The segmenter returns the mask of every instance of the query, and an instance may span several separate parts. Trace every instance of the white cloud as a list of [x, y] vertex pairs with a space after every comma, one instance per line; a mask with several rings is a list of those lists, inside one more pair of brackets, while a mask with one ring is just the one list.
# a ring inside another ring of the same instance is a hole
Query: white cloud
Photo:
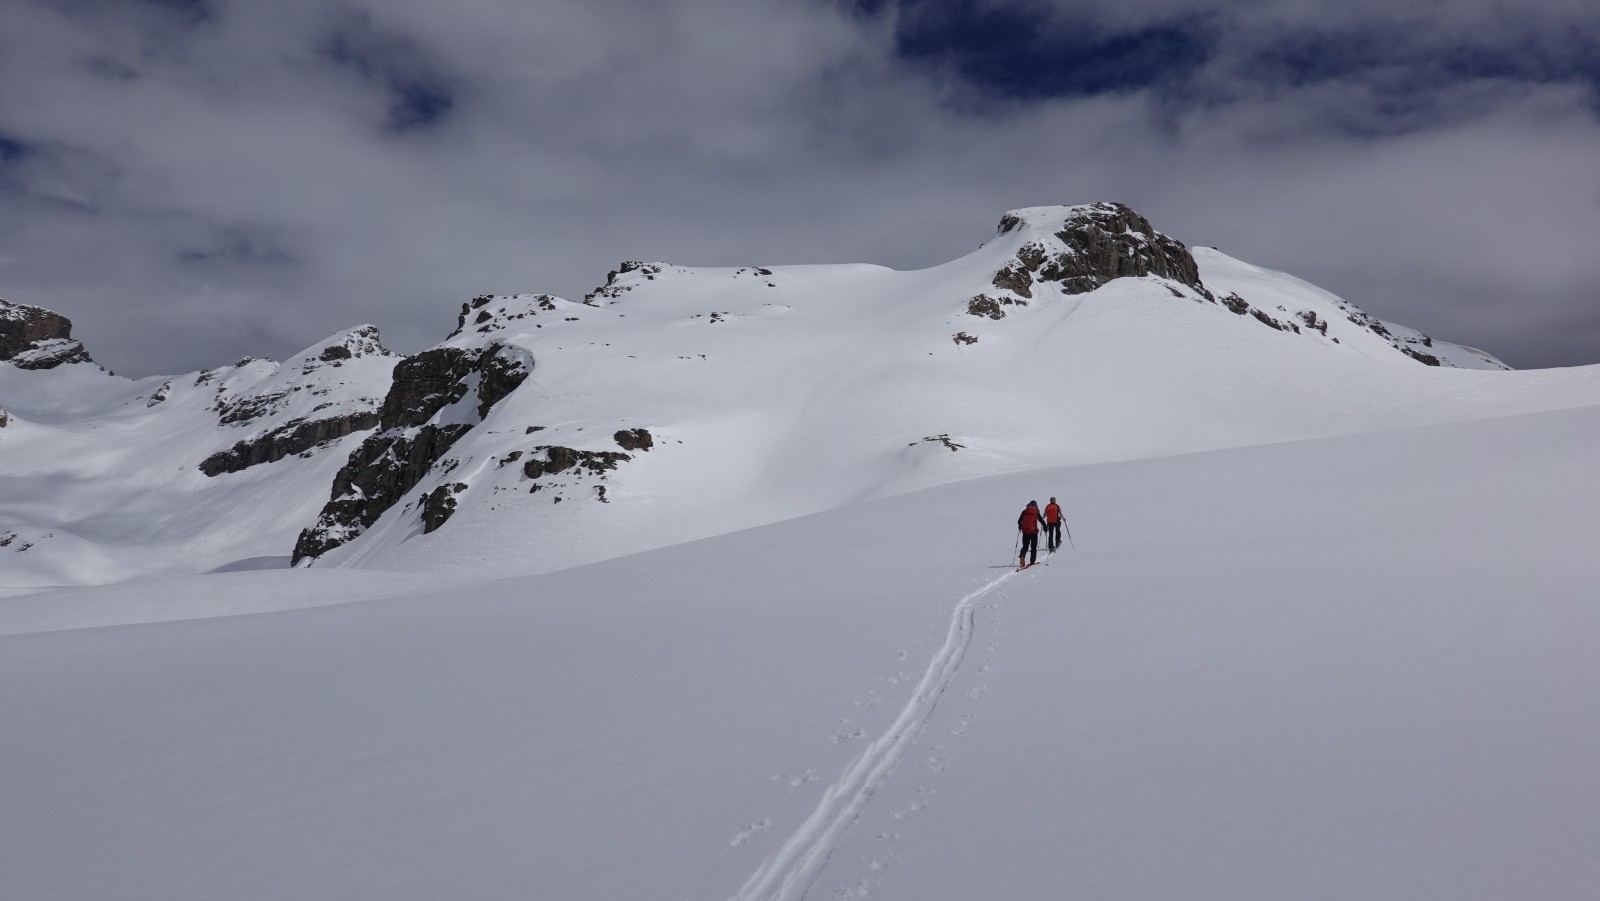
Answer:
[[[299, 3], [227, 4], [198, 26], [152, 5], [10, 4], [0, 9], [0, 133], [36, 150], [0, 168], [0, 188], [22, 186], [0, 202], [0, 297], [54, 307], [73, 317], [92, 351], [114, 368], [142, 372], [211, 366], [249, 353], [284, 356], [339, 328], [371, 320], [402, 350], [441, 339], [460, 301], [480, 291], [544, 290], [579, 296], [624, 257], [706, 264], [871, 261], [904, 267], [941, 263], [985, 239], [1001, 211], [1012, 206], [1109, 199], [1128, 200], [1170, 233], [1322, 282], [1381, 314], [1529, 362], [1600, 359], [1600, 347], [1569, 339], [1594, 325], [1582, 289], [1598, 274], [1577, 245], [1594, 232], [1600, 185], [1586, 149], [1596, 146], [1592, 98], [1566, 87], [1465, 86], [1468, 112], [1383, 137], [1355, 138], [1328, 123], [1336, 111], [1361, 109], [1360, 86], [1335, 83], [1174, 113], [1142, 94], [985, 106], [949, 103], [953, 86], [895, 59], [886, 21], [863, 21], [830, 4], [717, 0], [672, 4], [601, 2]], [[433, 126], [398, 135], [385, 130], [395, 99], [390, 76], [433, 80], [454, 102]], [[330, 37], [357, 27], [377, 62], [365, 68], [329, 57]], [[1508, 286], [1527, 295], [1503, 303]]]

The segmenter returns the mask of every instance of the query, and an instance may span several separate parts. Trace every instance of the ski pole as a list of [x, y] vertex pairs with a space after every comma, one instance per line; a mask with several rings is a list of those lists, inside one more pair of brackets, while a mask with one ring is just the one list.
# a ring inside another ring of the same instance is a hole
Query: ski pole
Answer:
[[1020, 541], [1022, 533], [1019, 526], [1014, 543], [1014, 548], [1011, 556], [1017, 558], [1020, 546]]
[[1070, 528], [1063, 517], [1061, 521], [1063, 528], [1065, 531], [1069, 540], [1069, 548], [1075, 550], [1075, 545], [1073, 545], [1070, 530]]

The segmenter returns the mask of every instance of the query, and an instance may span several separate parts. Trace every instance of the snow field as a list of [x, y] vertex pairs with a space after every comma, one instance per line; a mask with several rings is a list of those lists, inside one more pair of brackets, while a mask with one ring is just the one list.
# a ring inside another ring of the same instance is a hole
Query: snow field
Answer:
[[[394, 600], [211, 619], [0, 637], [1, 870], [16, 898], [708, 898], [726, 897], [1047, 898], [1584, 898], [1599, 876], [1588, 839], [1600, 825], [1594, 639], [1600, 632], [1590, 553], [1600, 488], [1588, 477], [1600, 409], [1586, 408], [1435, 427], [977, 479], [538, 577], [476, 583]], [[1062, 499], [1078, 547], [1000, 585], [1018, 509], [1053, 493]], [[215, 580], [317, 574], [223, 573], [170, 592], [218, 594]]]

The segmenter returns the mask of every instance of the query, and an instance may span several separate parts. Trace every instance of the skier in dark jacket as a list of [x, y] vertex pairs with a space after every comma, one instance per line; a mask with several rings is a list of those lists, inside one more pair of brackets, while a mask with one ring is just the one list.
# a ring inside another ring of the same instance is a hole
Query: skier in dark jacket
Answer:
[[1019, 567], [1025, 568], [1037, 562], [1038, 540], [1042, 516], [1036, 501], [1030, 500], [1018, 519], [1018, 527], [1021, 532], [1021, 552], [1019, 556]]

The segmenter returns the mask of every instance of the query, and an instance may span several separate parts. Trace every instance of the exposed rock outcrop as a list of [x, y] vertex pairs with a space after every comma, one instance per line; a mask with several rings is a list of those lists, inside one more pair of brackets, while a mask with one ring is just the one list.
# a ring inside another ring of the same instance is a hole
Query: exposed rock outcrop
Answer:
[[532, 318], [543, 312], [557, 311], [559, 298], [548, 294], [530, 295], [526, 294], [504, 295], [484, 294], [464, 303], [458, 315], [457, 327], [449, 337], [453, 339], [468, 332], [484, 335], [510, 328], [515, 322]]
[[375, 428], [381, 419], [375, 410], [342, 416], [313, 420], [297, 419], [257, 437], [238, 442], [229, 450], [218, 452], [202, 462], [199, 467], [205, 475], [213, 477], [226, 473], [238, 472], [255, 465], [274, 462], [294, 454], [299, 454], [358, 431]]
[[306, 355], [301, 366], [301, 374], [310, 374], [325, 364], [338, 367], [351, 360], [374, 356], [396, 356], [382, 345], [379, 329], [375, 325], [367, 324], [346, 331], [337, 342], [325, 346], [313, 356]]
[[947, 433], [942, 433], [938, 435], [924, 437], [919, 442], [911, 442], [907, 445], [913, 447], [920, 443], [932, 443], [939, 444], [954, 452], [964, 449], [966, 445], [960, 444], [952, 440]]
[[614, 435], [614, 440], [626, 451], [633, 451], [637, 450], [648, 451], [654, 446], [653, 437], [648, 430], [640, 428], [629, 430], [619, 430]]
[[984, 294], [979, 294], [968, 300], [967, 313], [974, 316], [984, 317], [996, 320], [1003, 319], [1006, 313], [1003, 307], [1016, 305], [1021, 306], [1027, 306], [1027, 301], [1004, 296], [997, 298]]
[[295, 565], [308, 558], [315, 558], [357, 537], [369, 527], [390, 507], [423, 480], [454, 443], [472, 427], [466, 424], [428, 425], [402, 433], [387, 432], [367, 438], [335, 476], [329, 503], [323, 508], [316, 525], [302, 531], [294, 548], [292, 561]]
[[468, 488], [465, 483], [457, 482], [441, 485], [424, 496], [421, 515], [424, 526], [424, 534], [431, 533], [441, 527], [453, 514], [457, 507], [456, 495]]
[[[347, 379], [344, 374], [332, 372], [369, 358], [396, 359], [401, 357], [383, 347], [377, 326], [362, 325], [333, 336], [326, 345], [309, 349], [281, 364], [247, 357], [237, 362], [231, 374], [224, 370], [208, 370], [197, 374], [195, 387], [218, 381], [217, 396], [212, 408], [223, 426], [244, 426], [284, 413], [308, 398], [338, 398]], [[263, 380], [243, 379], [245, 387], [236, 390], [229, 384], [247, 371], [270, 376]], [[162, 386], [147, 402], [150, 407], [162, 402], [169, 394], [171, 387], [170, 383]], [[327, 419], [331, 416], [313, 417], [302, 414], [296, 420]], [[376, 399], [362, 397], [362, 402], [376, 405]]]
[[479, 403], [477, 412], [479, 419], [486, 417], [490, 409], [524, 382], [532, 370], [532, 358], [524, 350], [495, 345], [480, 358], [478, 391]]
[[576, 467], [596, 476], [614, 470], [619, 463], [633, 459], [628, 454], [609, 451], [589, 451], [560, 446], [538, 446], [533, 451], [543, 453], [543, 459], [530, 459], [524, 465], [524, 474], [530, 478], [561, 473]]
[[[609, 271], [605, 285], [586, 293], [583, 303], [592, 305], [596, 299], [613, 300], [635, 287], [629, 280], [625, 280], [620, 277], [636, 272], [645, 280], [652, 280], [663, 271], [663, 265], [659, 263], [648, 263], [641, 261], [625, 261], [615, 270]], [[767, 270], [756, 270], [760, 273], [770, 276], [771, 272]]]
[[[1159, 276], [1188, 286], [1206, 294], [1195, 260], [1184, 244], [1156, 231], [1145, 218], [1121, 203], [1099, 203], [1068, 208], [1059, 228], [1046, 239], [1029, 242], [1018, 251], [1016, 258], [998, 271], [993, 280], [994, 286], [1031, 299], [1035, 282], [1055, 283], [1063, 294], [1076, 294], [1091, 291], [1114, 279], [1124, 277]], [[1055, 228], [1054, 224], [1030, 221], [1031, 210], [1008, 212], [1001, 220], [999, 232], [1005, 234], [1022, 227]]]
[[379, 410], [383, 429], [406, 428], [425, 424], [442, 409], [463, 400], [471, 388], [468, 378], [479, 370], [484, 350], [446, 346], [429, 349], [403, 359], [395, 366], [392, 385]]
[[9, 361], [21, 369], [42, 370], [73, 363], [94, 363], [80, 341], [71, 338], [71, 321], [66, 317], [47, 309], [0, 300], [0, 361]]
[[[395, 367], [391, 386], [378, 411], [378, 432], [364, 440], [335, 477], [330, 496], [317, 522], [301, 532], [293, 553], [294, 564], [318, 556], [357, 537], [427, 477], [453, 445], [528, 377], [534, 365], [531, 355], [519, 347], [495, 344], [484, 347], [439, 346], [403, 359]], [[432, 513], [426, 513], [441, 525], [454, 509], [454, 490], [447, 499], [436, 490], [430, 493]]]

